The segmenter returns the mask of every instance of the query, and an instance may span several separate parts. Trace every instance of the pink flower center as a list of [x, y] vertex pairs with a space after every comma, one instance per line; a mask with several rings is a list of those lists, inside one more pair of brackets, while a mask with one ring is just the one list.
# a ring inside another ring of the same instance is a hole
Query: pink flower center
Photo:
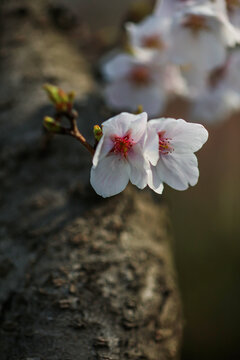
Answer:
[[165, 133], [165, 131], [161, 131], [163, 132], [158, 132], [159, 140], [159, 153], [165, 155], [170, 153], [174, 151], [173, 147], [170, 144], [170, 142], [171, 138], [168, 138], [164, 137]]
[[184, 20], [183, 25], [185, 27], [191, 28], [194, 32], [197, 32], [201, 30], [208, 30], [209, 28], [206, 23], [206, 19], [202, 16], [200, 15], [190, 14], [192, 15], [188, 15], [186, 19]]
[[140, 65], [136, 65], [138, 66], [133, 67], [129, 75], [129, 80], [136, 85], [145, 85], [149, 83], [150, 81], [150, 71], [147, 67]]
[[112, 138], [114, 144], [112, 149], [111, 150], [112, 153], [119, 154], [125, 158], [127, 157], [129, 151], [132, 147], [135, 144], [133, 140], [130, 136], [130, 134], [128, 134], [123, 137], [114, 136], [113, 139]]
[[164, 43], [159, 36], [160, 35], [154, 34], [156, 35], [147, 36], [143, 38], [142, 43], [143, 46], [152, 49], [156, 49], [160, 50], [165, 48], [165, 44]]

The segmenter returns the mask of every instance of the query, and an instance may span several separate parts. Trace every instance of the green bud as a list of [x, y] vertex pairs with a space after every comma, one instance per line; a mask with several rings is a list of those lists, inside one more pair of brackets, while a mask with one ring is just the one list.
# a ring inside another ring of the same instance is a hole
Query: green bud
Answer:
[[43, 126], [44, 126], [46, 130], [52, 133], [57, 133], [61, 132], [61, 126], [59, 122], [58, 122], [54, 119], [50, 117], [45, 117], [43, 121]]
[[103, 134], [102, 135], [102, 130], [100, 126], [99, 125], [95, 125], [93, 129], [94, 136], [97, 141], [98, 142], [99, 142]]
[[75, 97], [75, 93], [72, 91], [67, 94], [60, 88], [56, 86], [49, 84], [45, 84], [43, 87], [52, 103], [54, 104], [57, 110], [63, 112], [70, 111], [72, 108], [73, 101]]
[[135, 113], [136, 115], [142, 113], [143, 111], [143, 107], [140, 103], [140, 106], [139, 104]]
[[[62, 90], [55, 86], [50, 84], [45, 84], [43, 87], [43, 88], [46, 92], [49, 98], [55, 105], [61, 103], [62, 101], [61, 92]], [[60, 89], [60, 94], [59, 92]]]

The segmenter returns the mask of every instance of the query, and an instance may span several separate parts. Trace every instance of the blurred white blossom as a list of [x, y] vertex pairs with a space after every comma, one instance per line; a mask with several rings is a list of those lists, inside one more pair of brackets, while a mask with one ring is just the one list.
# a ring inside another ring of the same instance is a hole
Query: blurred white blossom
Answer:
[[155, 58], [154, 60], [159, 63], [165, 64], [168, 60], [168, 48], [170, 43], [169, 34], [169, 22], [164, 22], [160, 21], [158, 16], [150, 15], [139, 24], [129, 23], [126, 24], [126, 27], [129, 38], [130, 45], [135, 55], [146, 59], [150, 59]]
[[136, 111], [139, 105], [142, 105], [144, 110], [151, 116], [154, 116], [163, 111], [166, 101], [166, 91], [164, 87], [164, 69], [158, 64], [153, 63], [149, 61], [143, 60], [127, 54], [119, 54], [107, 62], [103, 67], [103, 72], [108, 80], [105, 90], [105, 96], [107, 104], [112, 108], [116, 110], [125, 109], [129, 111]]
[[[157, 0], [156, 3], [153, 13], [161, 19], [161, 20], [166, 21], [166, 19], [171, 19], [172, 15], [177, 11], [178, 11], [187, 6], [190, 4], [190, 6], [193, 2], [193, 0]], [[201, 0], [198, 1], [201, 2]]]
[[[103, 72], [107, 81], [104, 93], [107, 105], [114, 110], [122, 110], [135, 111], [140, 104], [150, 116], [160, 116], [166, 108], [168, 101], [175, 96], [182, 96], [187, 97], [191, 105], [191, 118], [198, 121], [212, 122], [226, 118], [233, 112], [239, 110], [238, 97], [240, 88], [238, 50], [240, 43], [240, 0], [158, 0], [152, 14], [137, 24], [127, 22], [126, 27], [131, 54], [123, 53], [107, 58], [103, 61]], [[212, 80], [214, 73], [218, 74], [218, 80], [213, 87]], [[218, 71], [224, 67], [224, 72]]]
[[215, 9], [213, 5], [205, 3], [201, 4], [195, 4], [184, 7], [179, 11], [174, 13], [172, 18], [171, 35], [171, 50], [170, 57], [172, 62], [181, 65], [190, 65], [194, 64], [195, 68], [209, 71], [216, 67], [221, 65], [225, 62], [227, 55], [227, 47], [236, 45], [237, 39], [237, 33], [226, 18], [224, 12], [220, 12]]
[[212, 123], [225, 120], [228, 117], [235, 112], [240, 111], [240, 50], [238, 49], [231, 52], [224, 66], [217, 69], [210, 75], [208, 86], [202, 96], [198, 97], [193, 101], [190, 111], [190, 119], [198, 122], [200, 121], [208, 123]]
[[187, 92], [189, 100], [193, 100], [205, 93], [206, 89], [208, 85], [209, 77], [209, 72], [206, 70], [198, 68], [193, 64], [189, 65], [181, 66], [182, 77], [183, 77], [185, 81], [185, 85], [188, 90]]
[[217, 123], [222, 121], [229, 117], [231, 114], [240, 109], [239, 104], [239, 97], [234, 93], [230, 91], [225, 91], [221, 88], [214, 91], [208, 91], [201, 97], [195, 100], [192, 104], [190, 110], [189, 118], [193, 121], [198, 122], [202, 122], [206, 123], [211, 124]]

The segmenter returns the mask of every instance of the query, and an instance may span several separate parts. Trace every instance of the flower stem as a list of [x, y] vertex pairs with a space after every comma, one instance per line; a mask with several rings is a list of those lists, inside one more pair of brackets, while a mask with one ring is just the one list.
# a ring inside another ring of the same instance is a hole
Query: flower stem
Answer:
[[64, 114], [68, 119], [69, 119], [71, 127], [70, 128], [66, 128], [62, 127], [61, 129], [61, 133], [64, 134], [69, 135], [75, 138], [93, 155], [94, 155], [95, 151], [94, 147], [90, 145], [84, 137], [80, 132], [77, 125], [77, 119], [78, 115], [77, 111], [73, 110]]
[[64, 133], [71, 136], [76, 138], [93, 156], [95, 151], [94, 149], [86, 140], [83, 136], [79, 131], [77, 127], [76, 129], [65, 129]]

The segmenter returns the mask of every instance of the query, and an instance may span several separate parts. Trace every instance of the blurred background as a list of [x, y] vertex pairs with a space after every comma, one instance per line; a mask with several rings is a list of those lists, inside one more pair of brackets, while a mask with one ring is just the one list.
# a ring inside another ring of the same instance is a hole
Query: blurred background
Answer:
[[[174, 245], [175, 257], [183, 303], [185, 318], [185, 331], [182, 352], [182, 360], [198, 360], [202, 359], [235, 360], [240, 359], [240, 349], [239, 344], [240, 332], [239, 328], [240, 316], [240, 222], [240, 114], [235, 114], [222, 122], [211, 125], [204, 124], [209, 131], [209, 141], [198, 154], [200, 173], [200, 179], [198, 185], [185, 192], [178, 192], [166, 186], [163, 197], [169, 204], [174, 237]], [[57, 5], [69, 5], [79, 17], [81, 24], [91, 33], [105, 34], [105, 40], [114, 43], [119, 36], [120, 28], [132, 5], [136, 6], [137, 1], [124, 0], [120, 1], [98, 0], [58, 0]], [[175, 101], [166, 108], [164, 115], [186, 118], [186, 103]], [[155, 2], [149, 2], [150, 7]]]

